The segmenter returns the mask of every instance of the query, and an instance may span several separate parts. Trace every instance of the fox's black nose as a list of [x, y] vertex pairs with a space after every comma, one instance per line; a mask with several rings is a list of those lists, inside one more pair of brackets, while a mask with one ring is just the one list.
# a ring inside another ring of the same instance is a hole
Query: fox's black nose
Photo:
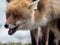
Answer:
[[8, 24], [5, 24], [4, 27], [7, 28], [8, 28]]

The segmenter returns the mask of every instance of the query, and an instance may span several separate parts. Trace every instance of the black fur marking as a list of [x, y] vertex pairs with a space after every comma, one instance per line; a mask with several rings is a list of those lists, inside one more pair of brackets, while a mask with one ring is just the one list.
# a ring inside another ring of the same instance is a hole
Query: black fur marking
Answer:
[[60, 45], [60, 39], [58, 44], [59, 45]]
[[54, 42], [55, 37], [53, 32], [51, 30], [49, 33], [49, 44], [47, 45], [56, 45]]
[[43, 36], [41, 40], [40, 38], [38, 43], [40, 44], [38, 45], [45, 45], [46, 40], [45, 42], [45, 36]]
[[60, 19], [57, 19], [57, 27], [60, 32]]
[[56, 43], [53, 43], [53, 45], [56, 45]]
[[44, 4], [42, 4], [39, 0], [37, 7], [39, 11], [43, 11], [45, 9]]
[[7, 2], [10, 2], [10, 0], [7, 0]]
[[37, 0], [32, 0], [35, 1]]
[[30, 30], [31, 38], [32, 45], [37, 45], [36, 38], [35, 40], [35, 35], [37, 35], [37, 29], [35, 29], [31, 31]]
[[35, 38], [31, 32], [31, 37], [32, 45], [37, 45], [36, 42]]

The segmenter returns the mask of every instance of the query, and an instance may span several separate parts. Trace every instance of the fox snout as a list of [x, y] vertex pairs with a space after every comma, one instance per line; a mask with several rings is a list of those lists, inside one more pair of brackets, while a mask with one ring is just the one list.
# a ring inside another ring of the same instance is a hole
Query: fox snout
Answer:
[[15, 24], [5, 23], [4, 27], [7, 28], [14, 28], [19, 25], [23, 23], [19, 21], [18, 20]]
[[4, 27], [7, 28], [13, 28], [17, 26], [16, 24], [5, 24]]

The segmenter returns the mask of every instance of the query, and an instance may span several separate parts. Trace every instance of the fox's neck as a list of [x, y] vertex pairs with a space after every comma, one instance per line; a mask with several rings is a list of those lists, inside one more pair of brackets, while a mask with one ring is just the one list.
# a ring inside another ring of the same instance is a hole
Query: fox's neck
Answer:
[[34, 17], [36, 18], [34, 18], [36, 23], [42, 26], [44, 25], [45, 26], [48, 21], [46, 15], [47, 17], [47, 14], [43, 12], [41, 12], [37, 10], [35, 10], [35, 12]]

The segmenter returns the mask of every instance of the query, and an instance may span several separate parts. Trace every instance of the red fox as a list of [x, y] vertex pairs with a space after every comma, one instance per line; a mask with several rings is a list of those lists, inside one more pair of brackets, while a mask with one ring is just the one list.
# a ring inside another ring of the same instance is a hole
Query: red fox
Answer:
[[[38, 40], [40, 37], [40, 41], [43, 35], [43, 33], [42, 33], [44, 29], [43, 28], [47, 26], [47, 24], [54, 20], [54, 19], [59, 18], [60, 18], [60, 0], [37, 0], [33, 2], [28, 0], [16, 0], [18, 1], [15, 0], [13, 1], [11, 1], [8, 5], [6, 13], [6, 22], [5, 26], [4, 24], [5, 28], [9, 28], [8, 34], [11, 35], [12, 35], [18, 30], [30, 30], [31, 32], [31, 38], [35, 38], [33, 39], [32, 40], [33, 45], [38, 45], [38, 44], [39, 40]], [[43, 45], [44, 44], [39, 44], [39, 45]], [[34, 41], [35, 40], [37, 41]], [[35, 42], [37, 43], [34, 43]]]

